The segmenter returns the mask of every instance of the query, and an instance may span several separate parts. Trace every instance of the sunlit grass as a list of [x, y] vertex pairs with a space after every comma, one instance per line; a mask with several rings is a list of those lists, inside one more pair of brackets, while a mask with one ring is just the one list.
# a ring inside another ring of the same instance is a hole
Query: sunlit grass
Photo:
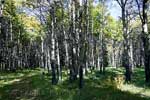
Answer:
[[[87, 74], [86, 78], [84, 80], [84, 85], [83, 89], [80, 90], [78, 87], [78, 80], [77, 80], [72, 83], [69, 82], [68, 77], [66, 71], [63, 71], [63, 79], [60, 83], [56, 85], [52, 85], [51, 82], [51, 76], [48, 75], [46, 71], [42, 70], [43, 69], [30, 70], [26, 70], [18, 71], [14, 73], [0, 73], [0, 100], [149, 100], [150, 96], [150, 88], [146, 88], [142, 86], [140, 87], [141, 84], [136, 85], [136, 80], [134, 80], [134, 81], [129, 84], [124, 84], [123, 77], [124, 70], [121, 68], [122, 69], [107, 68], [106, 71], [105, 75], [100, 74], [98, 71], [91, 73]], [[140, 73], [140, 72], [144, 70], [136, 70], [135, 74], [142, 74], [143, 76], [144, 72]], [[140, 77], [138, 81], [145, 81], [142, 79]], [[45, 73], [43, 76], [42, 72], [44, 71]]]
[[147, 89], [143, 87], [138, 87], [133, 84], [124, 84], [122, 85], [121, 85], [120, 89], [123, 91], [128, 91], [132, 93], [142, 95], [140, 96], [145, 96], [150, 97], [150, 88], [148, 89], [147, 87]]

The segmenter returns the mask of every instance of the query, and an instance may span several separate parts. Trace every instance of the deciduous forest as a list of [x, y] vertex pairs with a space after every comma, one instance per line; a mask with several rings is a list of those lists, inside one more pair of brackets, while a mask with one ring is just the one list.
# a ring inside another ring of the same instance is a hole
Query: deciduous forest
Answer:
[[0, 0], [0, 76], [0, 100], [150, 100], [150, 0]]

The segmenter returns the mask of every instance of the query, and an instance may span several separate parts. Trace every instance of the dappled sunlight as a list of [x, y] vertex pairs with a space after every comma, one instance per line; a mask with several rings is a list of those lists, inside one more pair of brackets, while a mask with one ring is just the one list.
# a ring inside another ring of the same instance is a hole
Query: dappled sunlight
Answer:
[[13, 83], [16, 82], [20, 81], [20, 79], [14, 79], [9, 81], [5, 80], [0, 81], [1, 87], [5, 86], [3, 85], [8, 85]]
[[[47, 75], [48, 74], [43, 75], [41, 74], [42, 72], [38, 69], [39, 70], [22, 72], [26, 74], [20, 76], [20, 78], [16, 78], [16, 80], [14, 76], [13, 82], [7, 81], [9, 84], [0, 83], [0, 85], [3, 85], [3, 87], [0, 87], [0, 95], [2, 100], [38, 100], [40, 99], [45, 100], [49, 99], [50, 100], [120, 100], [120, 96], [123, 100], [133, 100], [133, 98], [137, 100], [148, 100], [147, 97], [150, 97], [149, 94], [149, 89], [147, 90], [141, 89], [143, 88], [138, 88], [132, 85], [132, 84], [126, 85], [124, 84], [120, 86], [122, 87], [117, 88], [118, 83], [116, 82], [119, 82], [112, 79], [120, 79], [116, 77], [113, 77], [116, 75], [111, 76], [111, 74], [103, 75], [97, 72], [94, 72], [92, 77], [91, 77], [89, 72], [84, 81], [85, 86], [80, 90], [78, 87], [78, 80], [74, 81], [74, 83], [69, 83], [69, 80], [66, 78], [63, 81], [56, 85], [52, 85], [50, 79], [51, 81], [51, 76]], [[10, 74], [4, 74], [8, 76], [13, 74], [12, 73]], [[63, 77], [66, 77], [65, 73], [64, 72]], [[6, 78], [8, 77], [2, 77], [4, 78], [2, 79]], [[135, 91], [130, 91], [132, 90], [137, 90]], [[21, 73], [21, 71], [18, 72]], [[107, 71], [110, 72], [112, 71]], [[136, 95], [139, 94], [141, 95]]]
[[145, 87], [138, 87], [133, 84], [123, 84], [122, 86], [121, 84], [120, 90], [124, 91], [128, 91], [135, 94], [138, 94], [145, 97], [149, 97], [150, 99], [150, 88], [148, 89], [143, 88]]
[[0, 0], [0, 76], [0, 100], [150, 100], [150, 43], [149, 39], [150, 27], [150, 0]]
[[2, 87], [6, 85], [10, 85], [14, 83], [18, 82], [24, 78], [27, 77], [35, 76], [33, 75], [39, 74], [38, 70], [33, 70], [35, 71], [31, 70], [26, 70], [20, 71], [22, 70], [19, 71], [14, 73], [12, 72], [7, 72], [9, 73], [4, 72], [0, 73], [0, 87]]

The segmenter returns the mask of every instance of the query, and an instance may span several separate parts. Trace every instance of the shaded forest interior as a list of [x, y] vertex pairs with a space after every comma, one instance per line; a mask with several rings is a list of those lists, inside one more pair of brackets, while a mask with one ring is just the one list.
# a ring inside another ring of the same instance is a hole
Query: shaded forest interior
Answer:
[[[0, 0], [0, 76], [0, 100], [121, 100], [150, 100], [150, 0]], [[115, 9], [113, 13], [111, 9]]]

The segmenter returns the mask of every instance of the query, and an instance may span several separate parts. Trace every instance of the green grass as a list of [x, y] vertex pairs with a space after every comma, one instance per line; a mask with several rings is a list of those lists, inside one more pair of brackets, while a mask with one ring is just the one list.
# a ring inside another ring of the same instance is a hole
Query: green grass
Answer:
[[[150, 91], [149, 93], [150, 88], [145, 85], [143, 77], [144, 73], [142, 69], [139, 69], [135, 70], [135, 74], [133, 76], [133, 80], [134, 81], [129, 84], [125, 84], [122, 82], [122, 78], [117, 78], [119, 77], [123, 77], [123, 72], [125, 72], [121, 69], [108, 68], [106, 74], [102, 75], [98, 72], [89, 73], [85, 78], [84, 83], [84, 88], [80, 90], [79, 88], [78, 90], [78, 80], [72, 83], [69, 83], [66, 76], [67, 76], [65, 72], [63, 73], [64, 79], [64, 80], [57, 85], [52, 85], [51, 82], [51, 77], [47, 75], [42, 76], [41, 72], [42, 73], [41, 69], [32, 70], [28, 70], [18, 71], [14, 73], [5, 73], [7, 72], [0, 73], [0, 100], [150, 100]], [[140, 92], [138, 91], [143, 91], [143, 90], [147, 92]], [[134, 92], [137, 91], [139, 92]]]
[[144, 69], [138, 68], [134, 70], [132, 77], [132, 82], [129, 84], [123, 84], [120, 89], [124, 91], [128, 91], [132, 93], [141, 95], [142, 96], [150, 97], [150, 88], [149, 84], [146, 84], [145, 82], [145, 78]]

